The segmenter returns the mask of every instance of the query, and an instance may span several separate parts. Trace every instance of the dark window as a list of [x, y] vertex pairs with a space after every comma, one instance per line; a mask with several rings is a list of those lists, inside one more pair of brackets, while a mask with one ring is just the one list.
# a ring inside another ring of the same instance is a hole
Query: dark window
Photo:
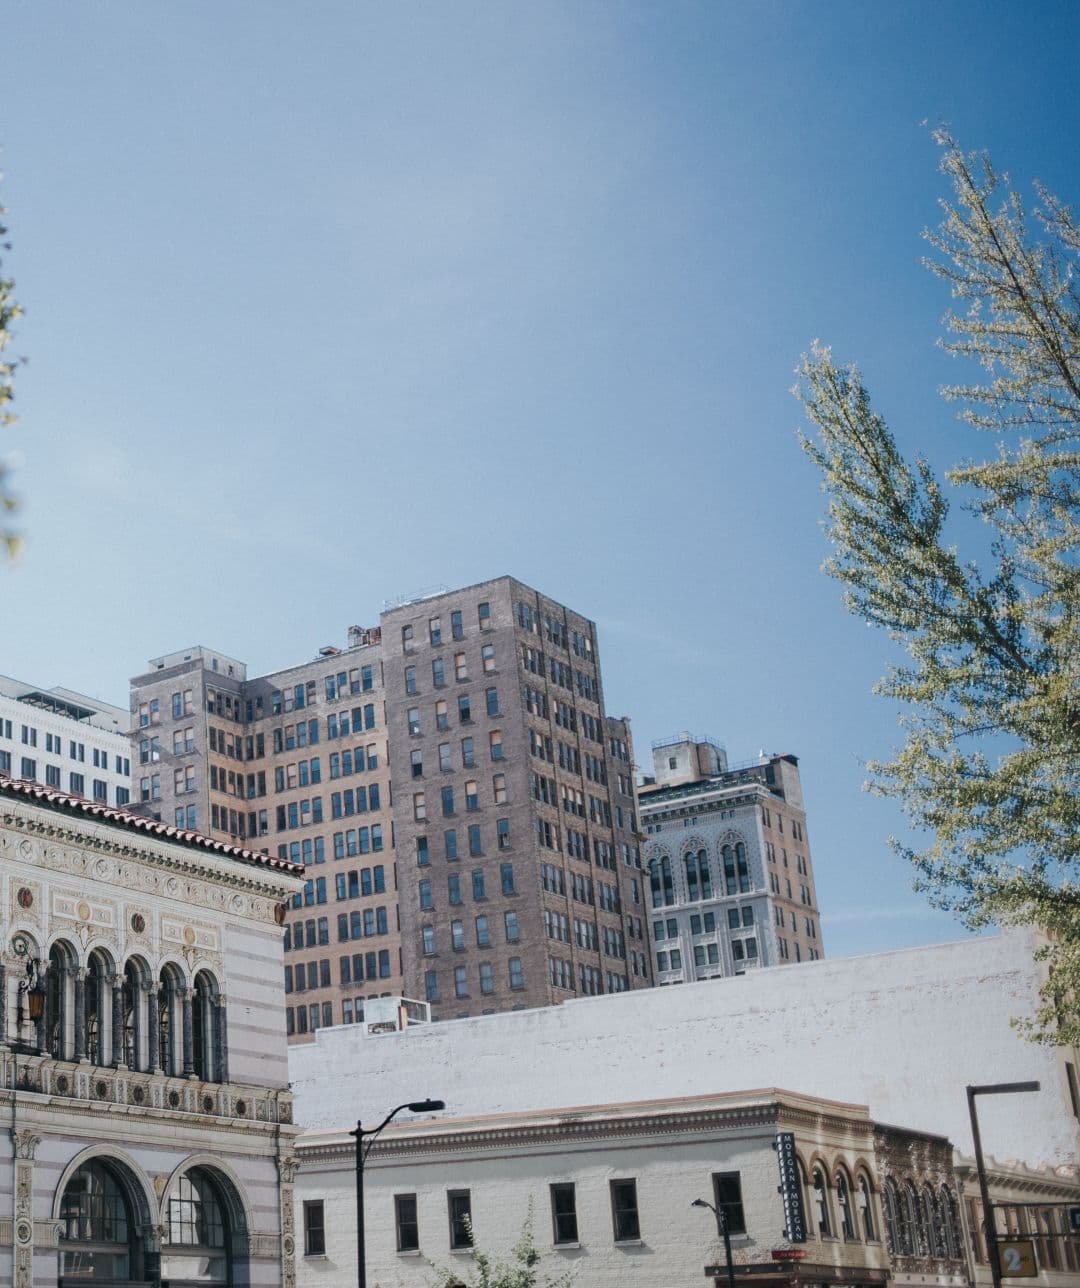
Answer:
[[305, 1256], [325, 1256], [324, 1204], [322, 1200], [317, 1201], [305, 1201], [303, 1205], [304, 1239]]
[[610, 1181], [614, 1238], [616, 1242], [640, 1239], [640, 1232], [636, 1188], [636, 1180], [630, 1179]]
[[578, 1230], [576, 1212], [575, 1183], [560, 1183], [550, 1185], [554, 1240], [555, 1244], [578, 1243]]
[[450, 1246], [453, 1249], [472, 1247], [471, 1227], [471, 1205], [470, 1190], [447, 1191], [450, 1234]]
[[745, 1219], [741, 1194], [740, 1174], [736, 1172], [713, 1174], [715, 1203], [717, 1210], [723, 1214], [726, 1219], [728, 1232], [732, 1234], [744, 1234], [746, 1230]]
[[398, 1251], [413, 1251], [419, 1248], [417, 1209], [416, 1194], [395, 1194], [395, 1219]]

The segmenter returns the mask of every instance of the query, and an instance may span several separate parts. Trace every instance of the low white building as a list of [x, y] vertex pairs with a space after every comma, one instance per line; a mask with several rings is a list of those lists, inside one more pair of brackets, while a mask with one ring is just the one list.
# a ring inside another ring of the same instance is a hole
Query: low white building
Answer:
[[16, 779], [24, 779], [113, 806], [124, 807], [130, 802], [131, 784], [129, 717], [128, 711], [61, 687], [47, 689], [0, 675], [0, 772]]
[[[496, 1116], [510, 1124], [538, 1111], [616, 1113], [640, 1102], [748, 1093], [746, 1088], [788, 1086], [804, 1095], [868, 1106], [874, 1120], [948, 1139], [956, 1146], [967, 1248], [973, 1251], [972, 1276], [989, 1279], [977, 1233], [980, 1211], [970, 1164], [972, 1149], [965, 1085], [1039, 1080], [1039, 1093], [980, 1100], [983, 1144], [992, 1162], [995, 1199], [1016, 1205], [1015, 1228], [1041, 1235], [1043, 1284], [1074, 1284], [1080, 1267], [1080, 1247], [1064, 1237], [1065, 1203], [1080, 1203], [1080, 1104], [1075, 1095], [1078, 1052], [1030, 1044], [1010, 1021], [1034, 1014], [1041, 977], [1033, 935], [1013, 932], [844, 960], [825, 960], [670, 988], [574, 1001], [552, 1008], [411, 1027], [397, 1033], [370, 1037], [359, 1027], [321, 1031], [315, 1043], [289, 1051], [303, 1154], [312, 1132], [379, 1120], [395, 1103], [427, 1096], [443, 1099], [453, 1119]], [[897, 1228], [893, 1272], [918, 1277], [926, 1247], [916, 1215], [908, 1230]], [[319, 1268], [305, 1261], [300, 1278], [314, 1285]], [[536, 1184], [553, 1160], [541, 1159]], [[489, 1182], [498, 1189], [498, 1167], [492, 1168]], [[432, 1190], [450, 1187], [444, 1174]]]
[[288, 1089], [280, 928], [284, 901], [303, 885], [292, 865], [69, 795], [0, 776], [0, 1113], [7, 1128], [0, 1139], [0, 1283], [18, 1288], [71, 1288], [83, 1284], [234, 1288], [292, 1288], [293, 1271], [292, 1104]]
[[[700, 1288], [710, 1267], [717, 1283], [726, 1283], [726, 1256], [713, 1211], [694, 1202], [700, 1199], [726, 1214], [738, 1281], [745, 1288], [803, 1284], [870, 1287], [888, 1282], [957, 1288], [965, 1284], [959, 1205], [953, 1181], [950, 1143], [939, 1138], [875, 1126], [864, 1108], [773, 1090], [579, 1109], [416, 1121], [386, 1129], [366, 1166], [365, 1241], [369, 1282], [384, 1288], [425, 1288], [451, 1277], [472, 1278], [471, 1245], [505, 1257], [529, 1218], [544, 1270], [555, 1275], [573, 1269], [579, 1288]], [[353, 1138], [340, 1130], [306, 1132], [298, 1143], [297, 1219], [305, 1237], [298, 1281], [309, 1288], [349, 1288], [357, 1277]], [[919, 1259], [915, 1279], [894, 1271], [885, 1242], [891, 1194], [911, 1188], [932, 1215], [934, 1248]], [[792, 1215], [778, 1190], [781, 1173], [775, 1143], [779, 1133], [790, 1133], [794, 1182], [808, 1237], [795, 1242], [784, 1233]]]

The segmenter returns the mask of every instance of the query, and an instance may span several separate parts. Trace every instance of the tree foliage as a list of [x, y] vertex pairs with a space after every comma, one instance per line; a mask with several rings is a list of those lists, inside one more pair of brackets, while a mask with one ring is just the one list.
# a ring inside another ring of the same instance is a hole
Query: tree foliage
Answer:
[[[797, 392], [818, 432], [802, 444], [822, 471], [833, 551], [825, 569], [842, 583], [849, 610], [891, 633], [908, 655], [876, 688], [904, 705], [904, 744], [891, 762], [871, 765], [871, 789], [900, 799], [911, 821], [933, 838], [921, 849], [892, 844], [916, 866], [916, 887], [975, 927], [991, 922], [1035, 924], [1050, 936], [1042, 1009], [1028, 1031], [1042, 1041], [1080, 1045], [1080, 473], [1080, 231], [1068, 208], [1038, 186], [1033, 213], [985, 156], [964, 154], [947, 132], [937, 132], [942, 170], [953, 186], [938, 229], [925, 234], [936, 252], [926, 266], [949, 283], [960, 308], [948, 315], [944, 349], [981, 367], [972, 382], [943, 389], [970, 434], [959, 451], [973, 454], [939, 478], [923, 459], [906, 460], [854, 367], [838, 365], [820, 344], [802, 362]], [[977, 537], [982, 560], [963, 559], [951, 542], [958, 535], [949, 519], [951, 500], [982, 522], [963, 532]]]
[[[0, 258], [0, 428], [11, 426], [16, 418], [10, 407], [14, 398], [14, 375], [17, 362], [6, 355], [12, 336], [11, 326], [22, 312], [15, 300], [13, 280], [4, 276], [2, 258]], [[17, 506], [17, 500], [9, 489], [6, 466], [0, 458], [0, 546], [10, 555], [14, 555], [18, 546], [18, 537], [8, 521]], [[0, 250], [10, 250], [10, 245], [6, 240], [7, 229], [3, 222], [4, 208], [0, 205]]]
[[[518, 1242], [511, 1251], [509, 1260], [497, 1258], [473, 1245], [472, 1252], [473, 1273], [466, 1282], [459, 1272], [440, 1267], [435, 1268], [437, 1273], [436, 1288], [571, 1288], [574, 1280], [573, 1270], [554, 1275], [542, 1271], [539, 1266], [542, 1256], [535, 1243], [533, 1232], [533, 1209], [530, 1201], [529, 1211]], [[467, 1220], [471, 1240], [473, 1234], [471, 1222]]]

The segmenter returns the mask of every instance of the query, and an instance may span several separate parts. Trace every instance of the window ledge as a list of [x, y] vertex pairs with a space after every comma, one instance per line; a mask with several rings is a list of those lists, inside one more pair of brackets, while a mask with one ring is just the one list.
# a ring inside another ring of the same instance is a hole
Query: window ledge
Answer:
[[566, 1242], [556, 1243], [552, 1245], [554, 1251], [578, 1250], [582, 1247], [580, 1241]]
[[418, 1257], [422, 1256], [420, 1248], [414, 1249], [398, 1249], [396, 1254], [400, 1257]]
[[303, 1261], [327, 1261], [328, 1259], [327, 1254], [323, 1253], [316, 1254], [312, 1253], [307, 1253], [303, 1254]]
[[640, 1238], [634, 1239], [614, 1240], [614, 1246], [619, 1247], [639, 1247], [644, 1246], [644, 1240]]

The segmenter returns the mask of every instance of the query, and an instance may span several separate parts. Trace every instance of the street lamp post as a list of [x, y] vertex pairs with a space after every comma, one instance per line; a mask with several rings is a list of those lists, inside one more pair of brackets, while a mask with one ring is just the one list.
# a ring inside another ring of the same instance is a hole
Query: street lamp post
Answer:
[[[375, 1129], [364, 1130], [359, 1120], [355, 1130], [350, 1133], [356, 1139], [356, 1207], [358, 1288], [367, 1288], [364, 1210], [364, 1164], [368, 1153], [378, 1135], [397, 1114], [404, 1110], [417, 1114], [438, 1112], [446, 1107], [442, 1100], [427, 1099], [423, 1101], [405, 1103], [393, 1109]], [[363, 1141], [365, 1137], [371, 1138], [365, 1148]]]
[[1036, 1081], [1023, 1082], [996, 1084], [968, 1085], [966, 1089], [983, 1214], [983, 1221], [993, 1288], [1001, 1288], [1001, 1272], [999, 1260], [996, 1225], [990, 1199], [983, 1157], [976, 1105], [976, 1096], [1033, 1092], [1040, 1090], [1040, 1083]]
[[727, 1271], [727, 1276], [729, 1288], [735, 1288], [735, 1276], [726, 1210], [722, 1206], [718, 1207], [705, 1200], [699, 1198], [692, 1201], [691, 1206], [707, 1208], [713, 1212], [716, 1219], [718, 1232], [722, 1238], [725, 1251]]

